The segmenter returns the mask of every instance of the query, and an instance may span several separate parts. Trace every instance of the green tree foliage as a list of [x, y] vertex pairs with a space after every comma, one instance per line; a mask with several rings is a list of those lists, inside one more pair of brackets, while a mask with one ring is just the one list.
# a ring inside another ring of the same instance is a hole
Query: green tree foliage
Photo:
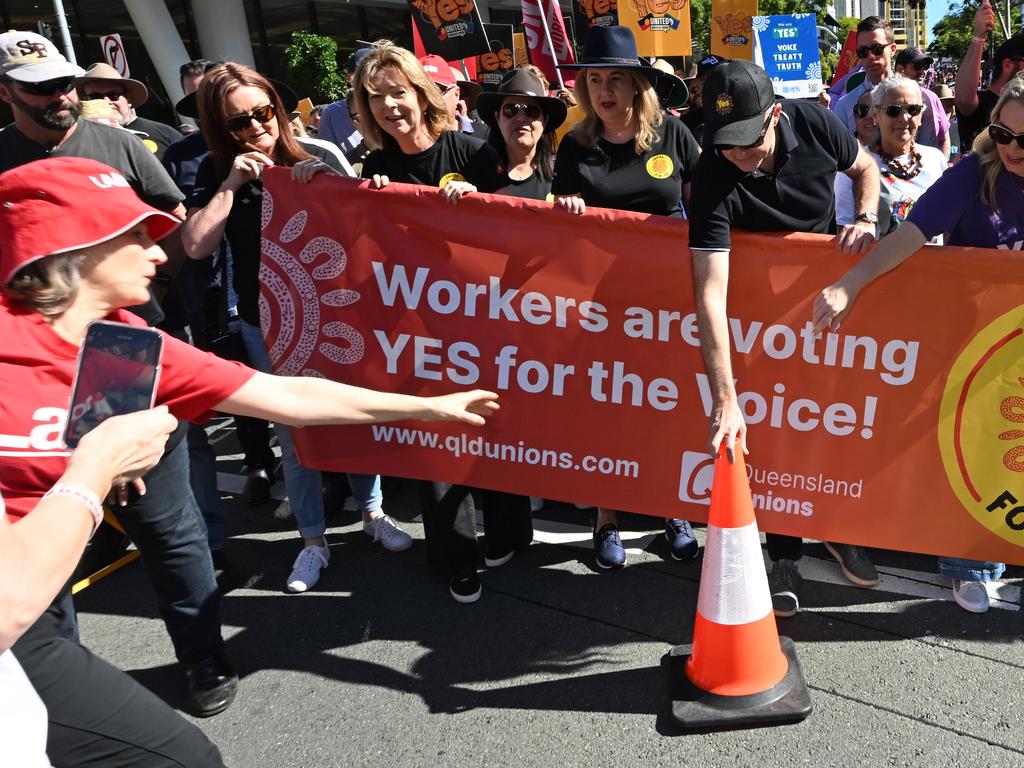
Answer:
[[339, 73], [337, 44], [332, 38], [300, 30], [292, 33], [290, 45], [285, 48], [285, 58], [289, 72], [290, 84], [294, 87], [300, 98], [308, 96], [315, 103], [331, 102], [341, 97], [347, 89], [347, 82]]
[[[971, 42], [974, 26], [974, 16], [979, 4], [975, 2], [958, 2], [950, 5], [950, 13], [943, 17], [932, 29], [932, 40], [928, 50], [938, 57], [949, 57], [959, 62], [964, 56]], [[990, 36], [993, 45], [997, 46], [1006, 39], [998, 20]], [[1011, 31], [1020, 30], [1021, 24], [1020, 8], [1014, 5], [1011, 9]], [[1005, 16], [1005, 2], [994, 4], [995, 13]]]

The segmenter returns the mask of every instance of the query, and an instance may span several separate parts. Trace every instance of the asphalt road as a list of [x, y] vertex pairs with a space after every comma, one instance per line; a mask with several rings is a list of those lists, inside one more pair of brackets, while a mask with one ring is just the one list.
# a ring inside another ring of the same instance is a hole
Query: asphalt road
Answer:
[[[814, 713], [800, 725], [684, 736], [670, 727], [664, 657], [672, 646], [691, 641], [701, 562], [675, 563], [648, 518], [627, 517], [638, 548], [622, 572], [599, 573], [588, 550], [587, 513], [559, 504], [538, 513], [538, 542], [505, 566], [481, 574], [485, 595], [476, 605], [457, 605], [426, 565], [423, 533], [404, 485], [386, 487], [386, 507], [417, 540], [412, 550], [387, 554], [362, 533], [354, 512], [330, 518], [331, 564], [314, 592], [289, 596], [282, 588], [299, 546], [285, 502], [249, 508], [229, 497], [229, 552], [245, 575], [245, 584], [223, 597], [223, 619], [229, 652], [242, 677], [240, 694], [229, 711], [199, 724], [233, 766], [279, 768], [317, 766], [730, 766], [1024, 766], [1024, 649], [1019, 590], [1010, 589], [1007, 602], [979, 617], [953, 605], [930, 557], [874, 552], [886, 581], [871, 591], [845, 585], [821, 545], [810, 546], [802, 569], [824, 580], [806, 582], [805, 611], [779, 625], [793, 640], [813, 698]], [[170, 645], [137, 561], [78, 595], [84, 643], [180, 708], [184, 698]], [[1008, 584], [1020, 586], [1021, 569], [1010, 569]]]

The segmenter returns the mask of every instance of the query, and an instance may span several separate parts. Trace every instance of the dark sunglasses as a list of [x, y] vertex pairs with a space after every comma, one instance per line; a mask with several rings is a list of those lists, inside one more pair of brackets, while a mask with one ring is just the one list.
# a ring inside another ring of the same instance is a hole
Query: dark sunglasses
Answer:
[[126, 93], [119, 91], [116, 92], [112, 91], [110, 92], [91, 92], [86, 94], [86, 99], [106, 99], [112, 101], [116, 101]]
[[904, 110], [911, 117], [916, 117], [922, 112], [924, 108], [922, 104], [889, 104], [880, 108], [889, 118], [898, 118]]
[[71, 91], [74, 86], [74, 77], [63, 77], [40, 82], [32, 83], [15, 80], [11, 81], [17, 83], [18, 87], [23, 93], [39, 96], [51, 96], [57, 94], [65, 94]]
[[871, 109], [870, 105], [860, 104], [856, 104], [853, 108], [853, 112], [856, 117], [862, 119], [867, 117]]
[[226, 121], [226, 125], [229, 130], [235, 132], [240, 132], [249, 128], [253, 119], [260, 123], [267, 123], [274, 119], [276, 115], [276, 111], [272, 103], [256, 108], [249, 113], [229, 117]]
[[867, 57], [869, 52], [875, 56], [881, 56], [889, 46], [885, 44], [875, 43], [870, 45], [859, 46], [856, 50], [858, 58], [863, 59]]
[[759, 147], [763, 144], [769, 129], [774, 113], [769, 115], [765, 122], [761, 132], [756, 140], [751, 144], [739, 146], [737, 145], [716, 145], [717, 149], [721, 151], [737, 149], [747, 150]]
[[1015, 141], [1019, 148], [1024, 149], [1024, 133], [1016, 134], [999, 125], [993, 124], [989, 126], [989, 136], [998, 144], [1003, 145], [1007, 145]]
[[529, 120], [536, 120], [540, 118], [542, 111], [540, 107], [536, 105], [532, 105], [515, 103], [506, 103], [501, 108], [501, 112], [504, 117], [508, 119], [513, 119], [522, 111]]

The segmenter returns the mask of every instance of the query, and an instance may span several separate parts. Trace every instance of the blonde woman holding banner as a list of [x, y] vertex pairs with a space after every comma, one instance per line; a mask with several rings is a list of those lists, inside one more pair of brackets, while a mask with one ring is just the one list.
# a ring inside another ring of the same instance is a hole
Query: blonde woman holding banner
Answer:
[[[903, 225], [880, 243], [838, 281], [825, 289], [815, 298], [813, 313], [815, 330], [836, 329], [849, 313], [860, 292], [873, 281], [894, 269], [920, 250], [929, 239], [942, 234], [947, 245], [1020, 250], [1024, 241], [1024, 74], [1017, 74], [1004, 88], [992, 113], [992, 124], [974, 140], [973, 151], [936, 181], [919, 199]], [[1005, 564], [943, 557], [939, 561], [939, 572], [952, 580], [954, 599], [965, 610], [978, 613], [987, 611], [990, 606], [989, 583], [999, 580], [1005, 569]]]

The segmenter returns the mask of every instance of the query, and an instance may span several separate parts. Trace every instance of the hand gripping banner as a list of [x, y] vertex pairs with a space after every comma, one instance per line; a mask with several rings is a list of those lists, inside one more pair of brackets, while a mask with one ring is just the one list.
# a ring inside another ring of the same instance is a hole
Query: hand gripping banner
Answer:
[[[474, 193], [452, 207], [433, 189], [394, 184], [377, 192], [354, 180], [321, 174], [306, 187], [292, 182], [286, 169], [270, 168], [265, 176], [261, 321], [277, 373], [325, 377], [356, 385], [423, 395], [480, 387], [500, 392], [502, 409], [484, 428], [416, 423], [347, 427], [309, 427], [293, 430], [301, 461], [314, 468], [440, 480], [662, 516], [705, 520], [714, 464], [706, 450], [711, 392], [700, 355], [685, 221], [594, 208], [577, 218], [542, 203]], [[863, 293], [840, 331], [815, 337], [810, 324], [812, 297], [851, 265], [826, 236], [734, 234], [727, 309], [737, 390], [749, 427], [748, 474], [760, 529], [774, 532], [885, 548], [1024, 563], [1024, 275], [1018, 252], [929, 247]]]

